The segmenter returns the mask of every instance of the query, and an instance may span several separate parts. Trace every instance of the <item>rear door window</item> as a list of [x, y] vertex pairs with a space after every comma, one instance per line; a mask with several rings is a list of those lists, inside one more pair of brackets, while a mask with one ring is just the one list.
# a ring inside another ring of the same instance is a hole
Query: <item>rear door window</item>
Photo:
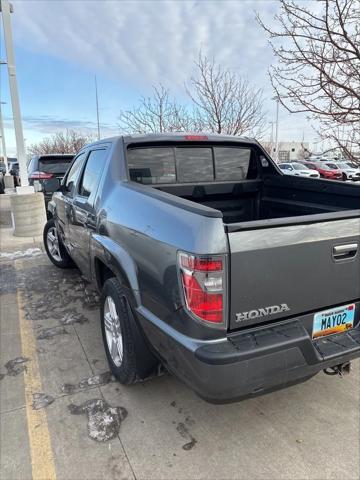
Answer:
[[226, 147], [214, 147], [215, 168], [216, 176], [216, 180], [228, 181], [235, 180], [242, 180], [248, 178], [251, 155], [251, 150], [248, 148]]
[[175, 183], [176, 179], [174, 148], [160, 147], [156, 147], [154, 148], [138, 148], [128, 150], [127, 157], [130, 179], [136, 182], [146, 184], [154, 184]]
[[212, 149], [203, 147], [199, 148], [183, 147], [185, 148], [178, 147], [176, 150], [177, 181], [181, 183], [187, 183], [197, 181], [205, 182], [214, 180], [214, 169], [213, 164]]

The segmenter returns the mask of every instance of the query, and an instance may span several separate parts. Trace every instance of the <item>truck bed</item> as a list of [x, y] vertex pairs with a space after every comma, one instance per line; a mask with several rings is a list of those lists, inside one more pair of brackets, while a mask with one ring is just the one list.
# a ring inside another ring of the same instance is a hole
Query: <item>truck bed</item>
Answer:
[[360, 208], [360, 185], [328, 180], [317, 180], [304, 178], [269, 175], [263, 179], [247, 180], [239, 182], [163, 185], [154, 188], [222, 212], [224, 224], [231, 225], [265, 220], [340, 212], [344, 211], [349, 212]]
[[[230, 317], [229, 329], [233, 331], [244, 327], [316, 311], [358, 301], [360, 289], [359, 264], [360, 260], [358, 253], [360, 230], [360, 185], [324, 180], [270, 175], [261, 180], [249, 180], [238, 183], [216, 183], [204, 185], [179, 185], [160, 187], [165, 191], [222, 212], [229, 244], [230, 262]], [[275, 310], [270, 314], [260, 316], [265, 307]]]

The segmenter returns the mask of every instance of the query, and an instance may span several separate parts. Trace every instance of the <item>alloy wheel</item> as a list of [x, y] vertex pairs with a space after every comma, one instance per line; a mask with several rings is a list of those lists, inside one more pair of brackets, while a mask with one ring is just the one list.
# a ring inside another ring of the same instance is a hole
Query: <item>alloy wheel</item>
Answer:
[[108, 349], [113, 362], [118, 368], [122, 364], [123, 356], [123, 342], [121, 329], [119, 316], [118, 316], [115, 303], [111, 296], [107, 296], [105, 300], [104, 307], [104, 319], [105, 333]]
[[57, 227], [52, 227], [48, 230], [46, 238], [48, 250], [55, 261], [61, 262], [62, 260], [60, 249], [58, 234], [56, 228]]

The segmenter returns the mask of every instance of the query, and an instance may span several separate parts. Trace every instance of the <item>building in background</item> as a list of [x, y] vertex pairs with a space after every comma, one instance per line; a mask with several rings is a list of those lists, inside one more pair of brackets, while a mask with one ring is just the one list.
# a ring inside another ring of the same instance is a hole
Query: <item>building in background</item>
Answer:
[[[279, 163], [283, 162], [300, 160], [306, 158], [310, 155], [310, 144], [307, 142], [279, 142], [279, 155], [278, 153]], [[274, 159], [275, 145], [265, 141], [262, 145], [271, 156]]]

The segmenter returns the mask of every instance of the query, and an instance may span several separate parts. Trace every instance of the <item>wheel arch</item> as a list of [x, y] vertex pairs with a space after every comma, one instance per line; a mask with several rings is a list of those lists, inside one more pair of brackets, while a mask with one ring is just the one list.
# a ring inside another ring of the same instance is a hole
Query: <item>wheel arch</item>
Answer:
[[135, 263], [128, 252], [110, 238], [99, 235], [93, 235], [92, 240], [93, 276], [97, 287], [100, 292], [106, 280], [113, 277], [117, 278], [120, 283], [131, 293], [130, 297], [135, 308], [141, 305], [137, 273], [137, 269]]

